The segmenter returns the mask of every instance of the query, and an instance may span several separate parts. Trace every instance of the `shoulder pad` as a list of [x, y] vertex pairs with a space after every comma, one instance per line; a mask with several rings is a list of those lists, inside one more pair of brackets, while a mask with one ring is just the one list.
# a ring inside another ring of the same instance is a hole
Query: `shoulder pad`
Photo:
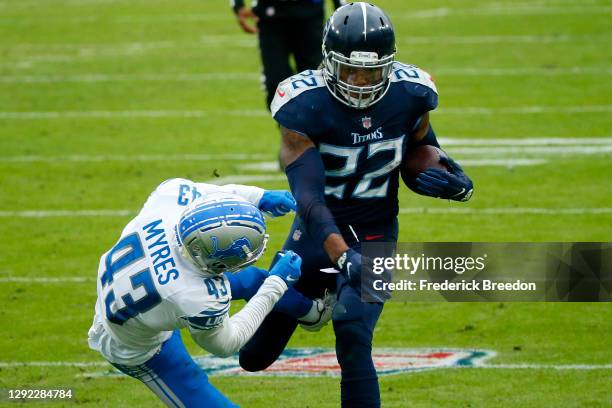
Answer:
[[399, 82], [406, 81], [423, 85], [429, 88], [437, 94], [437, 89], [430, 74], [414, 65], [409, 65], [398, 62], [395, 62], [393, 66], [391, 77], [391, 82]]
[[152, 208], [151, 206], [161, 205], [163, 203], [175, 202], [177, 193], [180, 185], [194, 185], [193, 181], [181, 178], [172, 178], [161, 183], [149, 196], [144, 204], [143, 209]]
[[172, 190], [176, 189], [177, 186], [184, 184], [194, 184], [194, 182], [190, 180], [182, 178], [172, 178], [164, 181], [160, 184], [157, 187], [154, 192], [154, 193], [160, 191]]
[[320, 70], [307, 70], [286, 79], [278, 85], [275, 95], [270, 107], [273, 118], [281, 108], [291, 102], [293, 102], [296, 97], [307, 91], [326, 86], [322, 71]]

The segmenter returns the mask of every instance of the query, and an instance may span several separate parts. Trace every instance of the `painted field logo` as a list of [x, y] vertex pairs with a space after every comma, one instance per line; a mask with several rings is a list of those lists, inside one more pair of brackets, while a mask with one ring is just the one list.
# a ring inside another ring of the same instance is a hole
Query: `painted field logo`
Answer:
[[[274, 364], [264, 371], [252, 373], [243, 370], [238, 366], [237, 356], [226, 359], [222, 359], [208, 356], [194, 359], [209, 375], [232, 376], [236, 375], [247, 376], [340, 376], [340, 370], [334, 349], [318, 348], [305, 348], [301, 349], [286, 349]], [[483, 350], [445, 349], [375, 349], [373, 355], [374, 362], [379, 375], [385, 375], [441, 368], [473, 366], [481, 364], [488, 358], [494, 356], [494, 352]]]
[[[210, 376], [269, 376], [308, 377], [319, 376], [336, 377], [340, 376], [340, 368], [337, 362], [334, 349], [324, 348], [301, 348], [299, 349], [286, 349], [275, 363], [266, 370], [258, 372], [246, 372], [239, 366], [238, 355], [227, 358], [221, 358], [208, 355], [194, 358], [195, 362]], [[459, 367], [480, 367], [485, 366], [485, 360], [495, 356], [495, 352], [486, 350], [454, 349], [434, 349], [378, 348], [373, 351], [374, 362], [379, 376], [393, 374], [415, 372], [424, 370]], [[86, 377], [124, 376], [118, 370], [88, 373]]]

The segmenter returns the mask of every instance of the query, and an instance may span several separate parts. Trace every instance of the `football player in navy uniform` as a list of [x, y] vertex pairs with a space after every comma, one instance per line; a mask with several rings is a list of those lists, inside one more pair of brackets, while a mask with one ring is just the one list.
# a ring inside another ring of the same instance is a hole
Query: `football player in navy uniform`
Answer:
[[[303, 258], [302, 277], [294, 287], [308, 298], [320, 297], [325, 290], [335, 290], [337, 302], [331, 316], [336, 337], [336, 351], [342, 374], [341, 399], [343, 407], [380, 407], [380, 395], [376, 372], [371, 355], [374, 328], [382, 310], [384, 298], [374, 302], [363, 301], [360, 280], [369, 272], [367, 259], [361, 256], [361, 244], [368, 242], [396, 242], [398, 235], [398, 207], [399, 167], [406, 152], [418, 145], [439, 146], [429, 120], [429, 112], [437, 107], [438, 99], [437, 90], [429, 75], [415, 66], [395, 62], [395, 36], [390, 20], [380, 8], [367, 3], [355, 2], [337, 9], [328, 21], [324, 31], [322, 70], [306, 71], [285, 80], [278, 87], [271, 109], [274, 119], [279, 123], [282, 135], [281, 159], [299, 210], [283, 249], [297, 252]], [[272, 312], [240, 353], [240, 365], [250, 371], [263, 370], [275, 361], [299, 323], [288, 315]], [[469, 200], [473, 190], [472, 182], [452, 159], [444, 157], [443, 161], [449, 171], [430, 168], [418, 175], [414, 188], [423, 195], [460, 201]], [[328, 273], [331, 267], [341, 272], [335, 275]]]

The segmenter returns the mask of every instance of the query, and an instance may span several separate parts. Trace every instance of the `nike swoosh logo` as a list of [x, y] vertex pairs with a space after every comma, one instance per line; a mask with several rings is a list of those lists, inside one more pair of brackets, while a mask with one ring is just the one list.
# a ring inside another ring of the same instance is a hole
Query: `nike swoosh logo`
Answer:
[[353, 263], [349, 262], [347, 264], [347, 274], [350, 281], [350, 271], [352, 264]]
[[291, 276], [287, 276], [286, 280], [289, 282], [296, 282], [300, 279], [297, 279]]
[[377, 239], [385, 237], [384, 236], [384, 234], [378, 234], [376, 235], [367, 235], [365, 236], [365, 240], [368, 241]]
[[461, 188], [463, 189], [458, 193], [453, 196], [454, 197], [460, 196], [462, 194], [466, 191], [465, 188]]

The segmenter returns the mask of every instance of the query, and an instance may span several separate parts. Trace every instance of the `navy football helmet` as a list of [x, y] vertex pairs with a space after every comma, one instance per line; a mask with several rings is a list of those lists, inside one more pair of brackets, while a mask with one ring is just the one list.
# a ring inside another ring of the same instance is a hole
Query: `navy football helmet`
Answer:
[[378, 7], [364, 2], [355, 2], [340, 7], [330, 16], [324, 29], [322, 49], [323, 53], [323, 69], [327, 87], [334, 97], [350, 107], [361, 109], [371, 106], [380, 100], [385, 94], [389, 88], [390, 83], [389, 79], [396, 52], [394, 31], [389, 17]]

